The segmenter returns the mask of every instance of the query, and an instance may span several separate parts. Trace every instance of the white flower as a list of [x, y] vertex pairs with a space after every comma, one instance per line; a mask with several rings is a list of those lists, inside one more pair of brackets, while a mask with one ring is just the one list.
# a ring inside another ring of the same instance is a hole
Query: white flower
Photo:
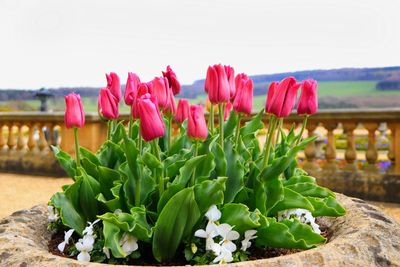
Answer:
[[319, 225], [315, 223], [315, 218], [313, 217], [311, 212], [305, 209], [289, 209], [278, 212], [278, 221], [281, 221], [285, 219], [291, 219], [294, 217], [298, 218], [302, 223], [309, 224], [315, 233], [320, 234], [321, 232], [319, 228]]
[[197, 237], [204, 238], [206, 238], [206, 250], [212, 250], [212, 246], [214, 243], [214, 242], [213, 238], [217, 236], [218, 235], [217, 231], [216, 226], [215, 224], [210, 224], [210, 223], [206, 226], [206, 230], [200, 229], [196, 231], [194, 235]]
[[238, 232], [231, 229], [234, 227], [229, 225], [225, 223], [218, 226], [217, 230], [219, 235], [223, 238], [222, 239], [219, 244], [224, 248], [230, 251], [230, 252], [234, 252], [236, 249], [236, 245], [231, 241], [233, 240], [237, 240], [240, 236]]
[[93, 223], [89, 222], [88, 221], [88, 225], [83, 231], [83, 235], [88, 235], [93, 236], [93, 228], [94, 224], [95, 224], [101, 220], [99, 219], [95, 220]]
[[48, 214], [48, 219], [50, 222], [54, 222], [58, 220], [59, 218], [58, 212], [57, 211], [54, 207], [49, 205], [48, 207], [47, 205], [49, 216]]
[[138, 249], [137, 238], [130, 234], [126, 233], [124, 233], [119, 243], [119, 244], [122, 248], [122, 250], [127, 254], [125, 255], [129, 255], [134, 251]]
[[220, 263], [220, 264], [232, 262], [233, 261], [232, 252], [223, 246], [220, 245], [216, 243], [214, 243], [212, 250], [215, 254], [217, 256], [213, 261], [213, 263]]
[[206, 213], [205, 215], [209, 220], [209, 222], [213, 223], [217, 221], [221, 218], [221, 213], [216, 206], [217, 205], [212, 205]]
[[103, 252], [106, 256], [108, 260], [110, 257], [110, 251], [107, 247], [103, 247]]
[[77, 257], [77, 260], [80, 261], [90, 262], [90, 256], [89, 252], [91, 252], [93, 248], [94, 241], [94, 237], [91, 235], [86, 235], [82, 237], [84, 238], [79, 239], [77, 243], [75, 245], [76, 249], [80, 252]]
[[250, 249], [251, 244], [250, 240], [257, 238], [258, 237], [254, 235], [257, 233], [257, 230], [247, 230], [244, 235], [245, 235], [245, 238], [241, 242], [242, 245], [241, 250], [246, 251], [249, 247]]
[[74, 231], [74, 229], [71, 229], [66, 232], [63, 233], [65, 233], [64, 237], [64, 241], [59, 244], [58, 246], [58, 250], [62, 252], [64, 251], [66, 244], [70, 243], [69, 242], [69, 238], [70, 239]]

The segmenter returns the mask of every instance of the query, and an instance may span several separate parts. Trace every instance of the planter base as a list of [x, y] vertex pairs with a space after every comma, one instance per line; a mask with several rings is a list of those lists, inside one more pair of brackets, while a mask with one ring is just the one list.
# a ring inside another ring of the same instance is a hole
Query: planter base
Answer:
[[[347, 197], [337, 193], [338, 200], [347, 210], [347, 215], [337, 218], [321, 218], [333, 231], [333, 235], [329, 243], [310, 250], [280, 257], [230, 264], [231, 266], [333, 266], [400, 266], [400, 225], [394, 220], [386, 215], [380, 210], [359, 199]], [[47, 245], [50, 238], [50, 233], [47, 229], [47, 210], [45, 205], [38, 205], [29, 210], [18, 211], [0, 221], [0, 266], [107, 266], [94, 263], [83, 263], [70, 259], [56, 256], [48, 252]]]

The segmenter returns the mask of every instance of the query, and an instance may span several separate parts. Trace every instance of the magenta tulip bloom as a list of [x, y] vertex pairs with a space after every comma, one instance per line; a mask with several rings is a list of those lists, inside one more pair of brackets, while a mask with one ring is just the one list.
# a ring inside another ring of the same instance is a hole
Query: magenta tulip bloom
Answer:
[[316, 81], [312, 79], [309, 79], [302, 82], [302, 89], [299, 100], [297, 108], [297, 114], [300, 115], [311, 115], [317, 112], [318, 108], [318, 103], [317, 88], [318, 86]]
[[199, 105], [192, 105], [189, 110], [188, 125], [188, 135], [191, 139], [204, 141], [207, 137], [208, 135], [208, 131], [206, 122], [204, 114], [204, 110], [203, 106]]
[[109, 73], [111, 74], [106, 74], [107, 82], [107, 89], [110, 90], [111, 94], [117, 99], [118, 102], [118, 104], [121, 99], [121, 94], [120, 80], [117, 74], [113, 72]]
[[189, 114], [189, 103], [187, 99], [179, 99], [177, 109], [174, 120], [178, 123], [182, 123], [188, 118]]
[[171, 91], [169, 87], [168, 80], [167, 78], [163, 77], [155, 77], [152, 81], [152, 95], [156, 97], [158, 105], [161, 110], [164, 110], [167, 106], [170, 99], [169, 95]]
[[168, 89], [170, 90], [169, 96], [169, 100], [165, 109], [164, 110], [165, 114], [167, 114], [171, 116], [175, 114], [176, 112], [176, 105], [174, 95], [172, 91], [172, 89]]
[[209, 99], [211, 103], [215, 104], [224, 103], [228, 102], [230, 98], [230, 85], [225, 70], [224, 66], [220, 65], [209, 66], [205, 83], [205, 89], [208, 94]]
[[180, 93], [181, 87], [181, 86], [174, 71], [173, 71], [169, 65], [168, 64], [166, 71], [167, 72], [162, 72], [164, 77], [166, 77], [168, 80], [169, 85], [172, 90], [173, 94], [176, 95]]
[[236, 112], [240, 113], [244, 113], [250, 115], [252, 111], [253, 97], [253, 83], [251, 79], [245, 74], [240, 74], [239, 79], [236, 80], [237, 87], [236, 90], [236, 95], [233, 103], [233, 107]]
[[138, 105], [138, 101], [137, 100], [142, 96], [146, 94], [151, 94], [152, 92], [152, 82], [148, 82], [146, 83], [140, 83], [138, 86], [136, 97], [133, 103], [132, 108], [132, 117], [135, 119], [139, 119]]
[[230, 93], [230, 99], [233, 101], [234, 98], [236, 93], [235, 79], [235, 75], [233, 67], [225, 65], [224, 67], [226, 75], [228, 80]]
[[72, 127], [81, 128], [85, 123], [85, 118], [84, 111], [80, 96], [79, 94], [72, 93], [65, 96], [66, 107], [64, 119], [66, 128], [74, 128]]
[[271, 113], [280, 118], [287, 117], [291, 112], [295, 104], [297, 96], [297, 92], [301, 84], [296, 82], [295, 77], [287, 77], [282, 80], [279, 84], [275, 85], [276, 86], [273, 90], [273, 95], [271, 101], [267, 100], [267, 112]]
[[233, 107], [233, 104], [230, 102], [229, 101], [226, 105], [224, 113], [224, 121], [226, 121], [229, 116], [231, 111]]
[[270, 108], [271, 108], [274, 95], [279, 83], [275, 81], [271, 83], [270, 83], [267, 95], [267, 97], [265, 109], [266, 113], [270, 113]]
[[164, 123], [159, 110], [156, 98], [147, 93], [142, 96], [138, 99], [138, 111], [140, 119], [140, 132], [144, 140], [148, 142], [157, 138], [164, 136], [165, 126], [164, 128]]
[[98, 102], [98, 110], [102, 117], [103, 117], [110, 120], [112, 119], [116, 119], [119, 117], [118, 102], [118, 101], [111, 92], [111, 91], [106, 88], [102, 88], [99, 95]]
[[140, 79], [135, 73], [129, 72], [128, 74], [128, 78], [126, 83], [126, 87], [124, 95], [124, 98], [126, 105], [131, 106], [132, 106], [135, 100], [136, 100], [137, 90], [140, 83]]

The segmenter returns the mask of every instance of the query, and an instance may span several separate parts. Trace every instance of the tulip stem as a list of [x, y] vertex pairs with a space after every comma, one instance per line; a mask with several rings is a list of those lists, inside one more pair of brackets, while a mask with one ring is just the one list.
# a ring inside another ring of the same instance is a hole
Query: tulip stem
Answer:
[[172, 115], [169, 115], [168, 118], [168, 129], [167, 146], [166, 151], [169, 151], [170, 147], [171, 149], [172, 133]]
[[80, 158], [79, 144], [78, 135], [78, 128], [74, 127], [73, 129], [74, 129], [75, 148], [76, 158], [76, 164], [77, 168], [81, 167]]
[[107, 125], [108, 123], [107, 136], [107, 140], [110, 140], [111, 138], [112, 124], [112, 120], [108, 120]]
[[266, 138], [266, 142], [264, 152], [263, 168], [261, 169], [265, 169], [265, 168], [268, 164], [269, 157], [272, 143], [273, 136], [275, 135], [275, 130], [276, 130], [278, 119], [277, 121], [276, 117], [271, 115], [270, 119], [269, 120], [270, 127], [268, 128], [268, 132]]
[[303, 133], [308, 121], [308, 115], [305, 115], [303, 120], [301, 129], [299, 134], [296, 139], [295, 144], [295, 145], [299, 145], [298, 144], [301, 140]]
[[218, 105], [219, 111], [219, 125], [220, 139], [220, 143], [223, 150], [224, 148], [224, 126], [224, 103], [222, 103]]
[[208, 121], [209, 125], [210, 133], [213, 134], [214, 128], [214, 106], [212, 103], [210, 106], [209, 119], [209, 123]]
[[241, 119], [241, 115], [239, 112], [238, 117], [238, 123], [237, 125], [235, 137], [235, 142], [237, 148], [238, 146], [240, 133]]
[[129, 121], [129, 127], [128, 136], [133, 139], [132, 133], [133, 131], [133, 122], [132, 111], [132, 107], [131, 105], [130, 110], [131, 110], [129, 118], [130, 118]]
[[[158, 170], [158, 168], [157, 168], [153, 171], [155, 172], [158, 179], [159, 191], [159, 196], [161, 197], [162, 193], [163, 195], [164, 189], [163, 172]], [[161, 162], [160, 150], [159, 149], [158, 142], [158, 138], [157, 138], [153, 140], [152, 145], [153, 143], [153, 148], [155, 155], [160, 162]]]
[[282, 137], [283, 125], [283, 118], [281, 118], [279, 119], [278, 128], [278, 132], [276, 138], [276, 143], [275, 141], [276, 145], [280, 140], [281, 135]]
[[141, 156], [142, 154], [142, 150], [143, 150], [142, 148], [143, 144], [143, 140], [142, 136], [140, 132], [140, 131], [139, 129], [138, 136], [138, 140], [139, 152]]
[[[197, 168], [194, 168], [193, 173], [191, 179], [191, 186], [194, 186], [195, 185], [196, 169]], [[198, 155], [198, 145], [199, 143], [197, 139], [194, 144], [195, 148], [194, 155], [194, 157], [197, 157]]]

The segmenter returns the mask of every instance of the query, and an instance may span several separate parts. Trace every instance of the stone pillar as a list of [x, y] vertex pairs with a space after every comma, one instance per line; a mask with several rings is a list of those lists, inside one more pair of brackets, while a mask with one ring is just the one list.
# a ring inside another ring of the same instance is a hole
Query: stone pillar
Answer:
[[345, 153], [345, 157], [347, 164], [344, 169], [348, 171], [354, 171], [358, 170], [354, 163], [357, 158], [357, 154], [355, 146], [354, 131], [357, 125], [357, 124], [353, 122], [348, 122], [350, 123], [344, 123], [343, 126], [344, 131], [347, 137], [347, 147]]

